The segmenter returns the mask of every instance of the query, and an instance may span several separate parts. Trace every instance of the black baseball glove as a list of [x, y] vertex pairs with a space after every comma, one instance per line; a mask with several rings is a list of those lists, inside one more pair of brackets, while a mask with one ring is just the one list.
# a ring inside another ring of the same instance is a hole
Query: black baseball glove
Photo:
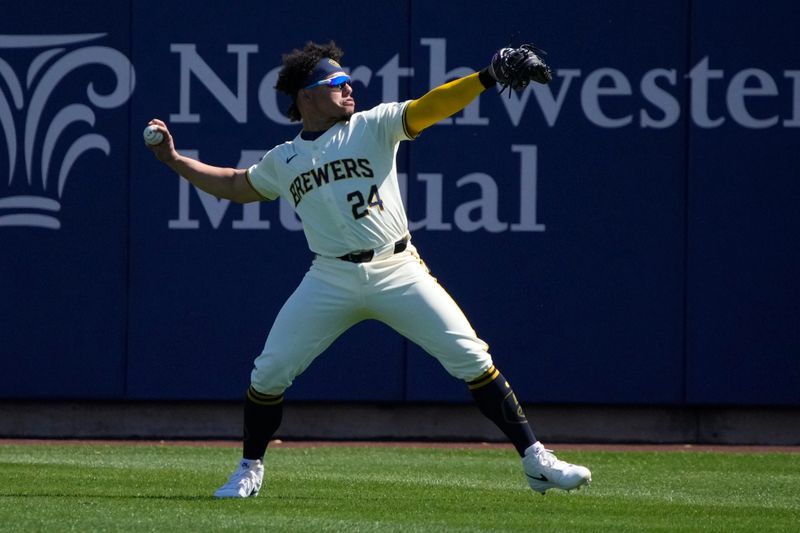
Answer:
[[540, 56], [546, 53], [530, 44], [524, 44], [516, 48], [503, 48], [495, 53], [487, 70], [490, 75], [505, 89], [506, 87], [518, 91], [525, 89], [531, 80], [543, 84], [550, 82], [552, 78], [551, 69]]

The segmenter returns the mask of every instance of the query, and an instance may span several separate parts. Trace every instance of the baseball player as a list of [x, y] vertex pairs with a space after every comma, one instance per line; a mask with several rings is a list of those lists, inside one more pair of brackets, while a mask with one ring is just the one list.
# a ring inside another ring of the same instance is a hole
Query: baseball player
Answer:
[[285, 55], [275, 89], [292, 97], [287, 116], [302, 123], [302, 131], [292, 140], [274, 147], [256, 164], [247, 169], [217, 168], [178, 154], [165, 122], [152, 119], [165, 141], [150, 147], [156, 157], [197, 187], [217, 197], [243, 203], [285, 198], [300, 216], [309, 248], [316, 255], [303, 280], [278, 313], [261, 353], [255, 360], [244, 408], [243, 456], [229, 480], [214, 495], [220, 498], [244, 498], [258, 495], [263, 480], [263, 458], [269, 442], [281, 423], [285, 391], [302, 371], [348, 328], [367, 318], [382, 321], [435, 357], [452, 376], [465, 382], [480, 411], [501, 429], [518, 451], [531, 489], [542, 493], [551, 488], [572, 490], [591, 481], [589, 469], [556, 459], [536, 438], [508, 382], [493, 363], [487, 344], [478, 337], [458, 305], [430, 274], [411, 241], [397, 177], [395, 156], [400, 142], [413, 140], [435, 123], [462, 110], [486, 89], [499, 83], [514, 89], [524, 88], [531, 80], [543, 83], [550, 81], [550, 71], [533, 47], [505, 48], [495, 54], [489, 66], [482, 71], [447, 83], [412, 101], [385, 104], [357, 113], [351, 79], [339, 63], [343, 53], [333, 42], [325, 44], [310, 43]]

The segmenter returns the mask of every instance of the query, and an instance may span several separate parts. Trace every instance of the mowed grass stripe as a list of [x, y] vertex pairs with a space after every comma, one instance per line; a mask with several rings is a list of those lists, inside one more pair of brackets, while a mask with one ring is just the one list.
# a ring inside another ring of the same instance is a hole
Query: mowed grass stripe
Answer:
[[6, 531], [219, 531], [248, 529], [285, 531], [792, 531], [800, 521], [800, 454], [736, 454], [701, 452], [556, 452], [563, 459], [590, 466], [595, 481], [588, 489], [572, 493], [550, 492], [543, 497], [528, 489], [514, 450], [334, 447], [270, 449], [262, 494], [255, 499], [217, 501], [210, 496], [235, 467], [238, 450], [232, 448], [123, 445], [37, 445], [0, 445], [0, 529]]

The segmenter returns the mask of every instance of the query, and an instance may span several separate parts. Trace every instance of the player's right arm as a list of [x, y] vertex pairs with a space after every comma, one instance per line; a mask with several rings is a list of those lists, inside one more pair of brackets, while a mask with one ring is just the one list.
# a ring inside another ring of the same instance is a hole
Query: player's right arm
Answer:
[[173, 139], [165, 123], [157, 118], [149, 122], [157, 127], [165, 139], [159, 144], [154, 146], [146, 145], [159, 160], [200, 189], [219, 198], [223, 198], [239, 203], [245, 203], [264, 200], [264, 197], [255, 190], [247, 179], [247, 170], [212, 166], [191, 158], [183, 156], [176, 151]]

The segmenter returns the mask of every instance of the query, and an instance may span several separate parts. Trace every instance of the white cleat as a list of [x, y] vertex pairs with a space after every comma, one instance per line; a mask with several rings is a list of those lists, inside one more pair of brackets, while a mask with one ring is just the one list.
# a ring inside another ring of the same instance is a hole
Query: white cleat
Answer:
[[550, 450], [546, 450], [539, 441], [527, 449], [522, 460], [524, 470], [530, 486], [534, 491], [544, 494], [548, 489], [555, 488], [568, 491], [575, 489], [591, 482], [591, 472], [586, 467], [575, 465], [559, 460]]
[[262, 485], [264, 470], [262, 460], [254, 460], [242, 459], [236, 469], [227, 482], [214, 493], [215, 498], [244, 498], [257, 496]]

